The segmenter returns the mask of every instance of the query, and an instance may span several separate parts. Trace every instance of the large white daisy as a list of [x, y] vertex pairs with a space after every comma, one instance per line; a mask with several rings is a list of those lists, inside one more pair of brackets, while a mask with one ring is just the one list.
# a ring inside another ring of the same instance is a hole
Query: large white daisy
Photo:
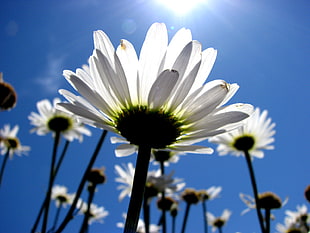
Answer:
[[39, 113], [31, 112], [28, 118], [31, 122], [31, 124], [35, 126], [30, 132], [35, 132], [39, 135], [45, 135], [51, 131], [54, 135], [56, 131], [60, 131], [64, 138], [70, 141], [77, 139], [81, 142], [83, 139], [83, 134], [89, 136], [91, 135], [91, 132], [80, 122], [78, 120], [74, 115], [61, 111], [55, 108], [57, 104], [61, 102], [59, 98], [54, 98], [53, 103], [52, 103], [47, 99], [42, 100], [37, 103], [37, 108]]
[[245, 150], [248, 151], [251, 156], [259, 158], [263, 158], [264, 154], [263, 149], [272, 149], [275, 147], [270, 144], [274, 142], [274, 138], [275, 130], [274, 131], [275, 123], [271, 123], [271, 118], [267, 118], [268, 113], [267, 110], [260, 112], [260, 108], [256, 108], [253, 114], [248, 118], [244, 120], [244, 124], [239, 128], [230, 132], [223, 134], [210, 138], [210, 142], [218, 144], [217, 150], [219, 153], [219, 155], [225, 155], [229, 153], [238, 156], [243, 155]]
[[217, 52], [212, 47], [202, 51], [202, 45], [197, 41], [193, 40], [190, 30], [182, 28], [174, 35], [168, 46], [168, 34], [165, 24], [155, 23], [149, 28], [138, 59], [133, 44], [126, 40], [122, 40], [116, 51], [107, 35], [102, 31], [94, 31], [94, 43], [95, 49], [89, 59], [89, 64], [73, 72], [66, 69], [63, 73], [68, 82], [82, 95], [78, 96], [66, 90], [59, 91], [70, 103], [60, 103], [61, 108], [78, 116], [91, 125], [111, 131], [126, 139], [127, 143], [121, 145], [117, 148], [126, 154], [130, 151], [134, 151], [133, 145], [145, 146], [155, 149], [166, 149], [174, 151], [183, 151], [197, 153], [212, 153], [212, 149], [194, 144], [207, 138], [227, 131], [236, 126], [235, 123], [247, 118], [252, 111], [252, 106], [247, 104], [236, 104], [223, 107], [231, 98], [238, 89], [238, 84], [229, 84], [222, 80], [217, 80], [204, 84], [213, 66]]
[[9, 124], [5, 124], [3, 128], [4, 129], [0, 129], [0, 150], [1, 155], [6, 155], [4, 154], [9, 153], [10, 158], [12, 159], [14, 154], [18, 155], [19, 156], [24, 155], [22, 154], [27, 155], [30, 150], [30, 146], [25, 146], [21, 144], [19, 139], [17, 136], [19, 130], [19, 126], [15, 125], [11, 130], [11, 128]]

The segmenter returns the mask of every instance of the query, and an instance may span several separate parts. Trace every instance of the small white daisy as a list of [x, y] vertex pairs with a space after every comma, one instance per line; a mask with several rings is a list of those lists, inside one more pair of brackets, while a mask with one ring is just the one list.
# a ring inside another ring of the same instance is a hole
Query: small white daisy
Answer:
[[52, 103], [47, 99], [42, 100], [37, 103], [37, 108], [39, 113], [31, 112], [28, 118], [31, 122], [31, 124], [35, 126], [30, 132], [35, 132], [39, 135], [45, 135], [51, 131], [54, 135], [58, 130], [63, 136], [63, 137], [70, 141], [77, 139], [81, 142], [83, 139], [83, 135], [91, 136], [91, 132], [80, 122], [79, 122], [75, 116], [70, 113], [68, 113], [55, 109], [56, 105], [61, 102], [59, 98], [54, 98], [53, 103]]
[[[103, 219], [109, 215], [109, 212], [103, 207], [101, 206], [100, 208], [98, 205], [91, 203], [90, 208], [90, 216], [88, 220], [88, 224], [91, 224], [95, 222], [103, 223]], [[87, 203], [84, 202], [80, 200], [78, 206], [82, 205], [81, 206], [79, 213], [81, 214], [85, 214], [87, 211], [88, 207]]]
[[0, 145], [1, 155], [5, 155], [8, 151], [11, 159], [12, 159], [14, 154], [15, 154], [19, 156], [24, 155], [22, 154], [27, 155], [30, 150], [30, 146], [25, 146], [21, 144], [19, 139], [17, 136], [17, 134], [19, 130], [19, 126], [17, 125], [16, 125], [11, 129], [9, 124], [5, 124], [3, 129], [0, 129]]
[[65, 207], [68, 205], [72, 204], [73, 200], [75, 196], [75, 194], [69, 194], [68, 191], [67, 187], [59, 185], [54, 185], [52, 189], [51, 198], [53, 200], [55, 200], [55, 203], [57, 207]]
[[268, 110], [264, 110], [261, 114], [259, 108], [256, 108], [253, 114], [248, 118], [244, 120], [243, 125], [239, 128], [235, 130], [213, 137], [209, 139], [210, 142], [218, 144], [217, 150], [219, 153], [219, 155], [225, 155], [229, 153], [238, 156], [243, 155], [245, 150], [249, 152], [252, 157], [263, 158], [264, 154], [263, 149], [274, 149], [274, 145], [269, 145], [275, 141], [273, 137], [275, 133], [274, 126], [275, 128], [275, 123], [271, 123], [271, 118], [267, 118]]
[[199, 193], [198, 191], [200, 198], [201, 196], [202, 201], [206, 201], [215, 199], [215, 198], [219, 197], [221, 190], [222, 192], [222, 187], [218, 186], [212, 186], [206, 190], [199, 190]]
[[[139, 218], [136, 232], [139, 233], [145, 233], [145, 224], [143, 220]], [[154, 224], [150, 224], [149, 227], [149, 233], [160, 233], [160, 231], [161, 227]], [[124, 228], [124, 223], [120, 222], [118, 224], [117, 222], [117, 227], [122, 228]], [[126, 219], [126, 214], [123, 214], [123, 218]]]
[[[147, 177], [146, 184], [146, 188], [147, 186], [146, 192], [148, 191], [155, 195], [155, 196], [160, 193], [164, 191], [168, 194], [171, 194], [179, 191], [184, 188], [185, 184], [182, 179], [172, 178], [173, 172], [168, 175], [161, 175], [160, 169], [155, 171], [149, 171]], [[123, 169], [120, 165], [115, 165], [115, 170], [119, 177], [116, 177], [115, 182], [123, 183], [116, 188], [122, 190], [119, 196], [120, 201], [126, 196], [130, 197], [132, 189], [134, 173], [135, 173], [135, 169], [132, 163], [128, 163], [127, 166], [123, 164]]]
[[232, 213], [230, 210], [226, 209], [225, 209], [220, 217], [215, 217], [212, 213], [208, 212], [207, 211], [206, 216], [208, 223], [208, 225], [212, 226], [212, 232], [215, 232], [217, 228], [221, 228], [226, 224], [230, 217]]

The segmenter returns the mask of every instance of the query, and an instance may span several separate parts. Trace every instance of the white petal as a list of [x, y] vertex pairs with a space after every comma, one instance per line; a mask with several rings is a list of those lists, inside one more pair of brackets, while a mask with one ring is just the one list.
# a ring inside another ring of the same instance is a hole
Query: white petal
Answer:
[[117, 147], [115, 150], [116, 157], [123, 157], [128, 156], [136, 152], [137, 151], [137, 147], [131, 144], [122, 144], [118, 146]]
[[177, 81], [179, 76], [177, 71], [171, 70], [164, 70], [159, 76], [153, 84], [148, 97], [148, 105], [155, 109], [162, 107], [163, 103], [166, 101]]
[[142, 101], [146, 101], [148, 96], [149, 91], [152, 85], [155, 81], [157, 77], [159, 70], [159, 66], [161, 62], [167, 47], [168, 42], [168, 38], [167, 31], [165, 24], [154, 23], [150, 28], [147, 33], [145, 40], [141, 49], [139, 61], [139, 76], [138, 85], [139, 91], [139, 97]]
[[133, 102], [136, 102], [138, 99], [137, 92], [138, 94], [137, 86], [138, 70], [138, 58], [135, 50], [133, 46], [130, 42], [126, 40], [122, 40], [120, 45], [117, 49], [117, 54], [119, 58], [125, 73], [127, 79], [131, 97]]
[[201, 154], [211, 154], [213, 153], [213, 149], [212, 148], [196, 145], [179, 145], [175, 147], [172, 147], [171, 150], [173, 151], [180, 152], [180, 151], [188, 153]]

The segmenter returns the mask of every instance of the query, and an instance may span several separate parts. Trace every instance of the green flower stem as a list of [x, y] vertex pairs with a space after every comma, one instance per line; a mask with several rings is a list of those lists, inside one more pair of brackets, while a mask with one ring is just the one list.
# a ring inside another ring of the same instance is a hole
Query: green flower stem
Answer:
[[147, 175], [150, 157], [151, 151], [151, 147], [145, 145], [141, 145], [143, 146], [139, 146], [134, 177], [132, 191], [128, 209], [127, 216], [125, 224], [124, 233], [136, 233], [140, 212], [144, 195], [145, 186]]
[[60, 137], [60, 131], [56, 131], [55, 134], [53, 150], [51, 162], [49, 179], [48, 190], [46, 196], [46, 198], [43, 222], [41, 232], [44, 233], [46, 232], [48, 220], [49, 208], [50, 204], [52, 187], [54, 182], [54, 171], [56, 160], [57, 151], [59, 143]]
[[90, 184], [90, 186], [88, 188], [89, 193], [87, 205], [87, 210], [85, 214], [84, 212], [84, 217], [82, 225], [80, 231], [80, 233], [84, 233], [88, 232], [88, 222], [91, 215], [90, 208], [91, 210], [91, 204], [93, 200], [96, 188], [96, 184]]
[[188, 217], [191, 204], [187, 203], [184, 217], [183, 222], [181, 233], [184, 233], [185, 231], [186, 226]]
[[253, 166], [252, 165], [251, 157], [248, 151], [244, 151], [244, 153], [249, 171], [250, 175], [251, 182], [254, 195], [256, 206], [257, 215], [258, 217], [260, 226], [262, 233], [266, 233], [264, 225], [264, 220], [261, 211], [260, 202], [259, 202], [257, 185], [256, 183]]
[[[67, 140], [61, 155], [57, 164], [54, 170], [53, 176], [54, 174], [54, 180], [56, 176], [60, 167], [67, 150], [69, 145], [70, 141]], [[47, 200], [47, 196], [45, 196], [45, 198], [42, 204], [37, 217], [35, 222], [32, 228], [31, 233], [35, 233], [36, 231], [37, 226], [44, 210]]]
[[95, 162], [100, 150], [105, 138], [107, 131], [105, 130], [103, 130], [103, 132], [98, 142], [94, 152], [84, 173], [76, 193], [75, 197], [71, 206], [66, 216], [55, 233], [61, 233], [69, 222], [73, 217], [73, 214], [75, 209], [77, 205], [78, 200], [83, 190], [85, 183], [86, 183], [88, 174], [93, 166]]
[[269, 209], [265, 209], [265, 214], [266, 228], [266, 233], [270, 233], [270, 222], [271, 210]]
[[9, 147], [4, 157], [4, 159], [1, 167], [0, 176], [0, 185], [1, 187], [2, 179], [4, 172], [7, 161], [9, 157], [10, 152], [10, 148]]
[[203, 214], [204, 230], [205, 233], [208, 233], [208, 221], [206, 216], [207, 210], [206, 200], [203, 200], [202, 203]]

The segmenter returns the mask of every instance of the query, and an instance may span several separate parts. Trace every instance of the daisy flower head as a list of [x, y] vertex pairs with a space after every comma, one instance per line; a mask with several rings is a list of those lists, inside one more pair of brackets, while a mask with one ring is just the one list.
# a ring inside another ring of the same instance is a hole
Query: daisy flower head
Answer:
[[17, 98], [17, 96], [16, 91], [15, 91], [13, 86], [3, 80], [3, 75], [1, 71], [0, 73], [0, 110], [10, 110], [16, 106]]
[[212, 213], [208, 212], [206, 213], [206, 217], [209, 225], [212, 226], [212, 232], [214, 232], [217, 230], [215, 229], [221, 228], [226, 224], [230, 217], [232, 213], [230, 210], [226, 209], [222, 212], [222, 215], [218, 217], [215, 217]]
[[209, 141], [213, 143], [218, 144], [217, 150], [219, 153], [219, 155], [225, 155], [229, 153], [238, 156], [243, 155], [244, 151], [248, 151], [252, 157], [263, 158], [264, 154], [263, 149], [274, 149], [273, 145], [270, 144], [274, 142], [274, 137], [275, 132], [274, 128], [276, 124], [271, 122], [271, 118], [267, 118], [267, 109], [261, 112], [259, 108], [256, 108], [249, 118], [245, 119], [242, 126], [232, 131], [210, 138]]
[[56, 109], [56, 105], [61, 102], [59, 98], [54, 98], [53, 103], [51, 103], [48, 99], [44, 99], [38, 102], [37, 103], [37, 108], [39, 113], [31, 112], [28, 118], [31, 122], [31, 124], [35, 126], [30, 132], [35, 132], [39, 135], [45, 135], [50, 132], [54, 134], [59, 131], [63, 136], [65, 138], [70, 141], [77, 139], [81, 142], [83, 139], [83, 134], [89, 136], [91, 135], [91, 132], [80, 122], [78, 120], [73, 114], [62, 111]]
[[[136, 228], [136, 233], [145, 233], [145, 224], [143, 220], [141, 219], [138, 220], [137, 230]], [[149, 233], [160, 233], [160, 231], [161, 227], [155, 224], [150, 224], [149, 227]], [[122, 222], [118, 222], [117, 225], [117, 227], [122, 228], [124, 228], [124, 223]], [[123, 214], [123, 218], [126, 219], [126, 214]]]
[[25, 146], [21, 144], [19, 139], [17, 136], [19, 130], [19, 126], [15, 125], [11, 130], [11, 128], [9, 124], [5, 124], [3, 129], [0, 129], [0, 145], [1, 155], [5, 155], [5, 154], [9, 153], [10, 158], [12, 159], [14, 154], [18, 155], [19, 156], [24, 155], [22, 154], [27, 155], [30, 150], [30, 146]]
[[148, 31], [140, 53], [139, 58], [132, 44], [124, 38], [116, 50], [107, 35], [102, 31], [94, 31], [94, 50], [88, 61], [89, 64], [74, 72], [66, 70], [62, 73], [68, 81], [81, 96], [65, 90], [59, 92], [70, 102], [58, 104], [60, 108], [65, 109], [82, 118], [85, 122], [97, 127], [116, 133], [129, 142], [119, 147], [123, 151], [127, 151], [135, 145], [155, 149], [166, 149], [196, 153], [212, 153], [212, 149], [192, 144], [197, 143], [209, 137], [225, 132], [238, 122], [248, 117], [252, 110], [252, 106], [247, 104], [235, 104], [227, 106], [223, 106], [234, 95], [238, 88], [238, 84], [229, 84], [222, 80], [217, 80], [204, 84], [213, 66], [217, 53], [215, 49], [211, 48], [202, 51], [202, 45], [197, 41], [193, 40], [190, 30], [182, 28], [175, 34], [168, 45], [168, 34], [165, 24], [155, 22]]
[[[102, 206], [100, 207], [97, 205], [93, 203], [91, 203], [90, 208], [90, 215], [88, 220], [88, 224], [91, 224], [95, 222], [103, 223], [103, 219], [109, 215], [109, 212], [103, 207]], [[83, 214], [87, 213], [88, 206], [87, 203], [83, 202], [82, 203], [79, 214]]]
[[212, 186], [206, 190], [202, 190], [198, 191], [201, 201], [205, 201], [212, 200], [218, 197], [219, 197], [221, 190], [222, 192], [222, 187], [218, 186], [219, 187], [213, 186]]
[[74, 194], [69, 194], [68, 191], [67, 187], [59, 185], [54, 185], [52, 189], [51, 198], [53, 200], [55, 200], [55, 203], [58, 208], [61, 206], [66, 207], [69, 203], [69, 205], [72, 204], [73, 200], [75, 196]]

